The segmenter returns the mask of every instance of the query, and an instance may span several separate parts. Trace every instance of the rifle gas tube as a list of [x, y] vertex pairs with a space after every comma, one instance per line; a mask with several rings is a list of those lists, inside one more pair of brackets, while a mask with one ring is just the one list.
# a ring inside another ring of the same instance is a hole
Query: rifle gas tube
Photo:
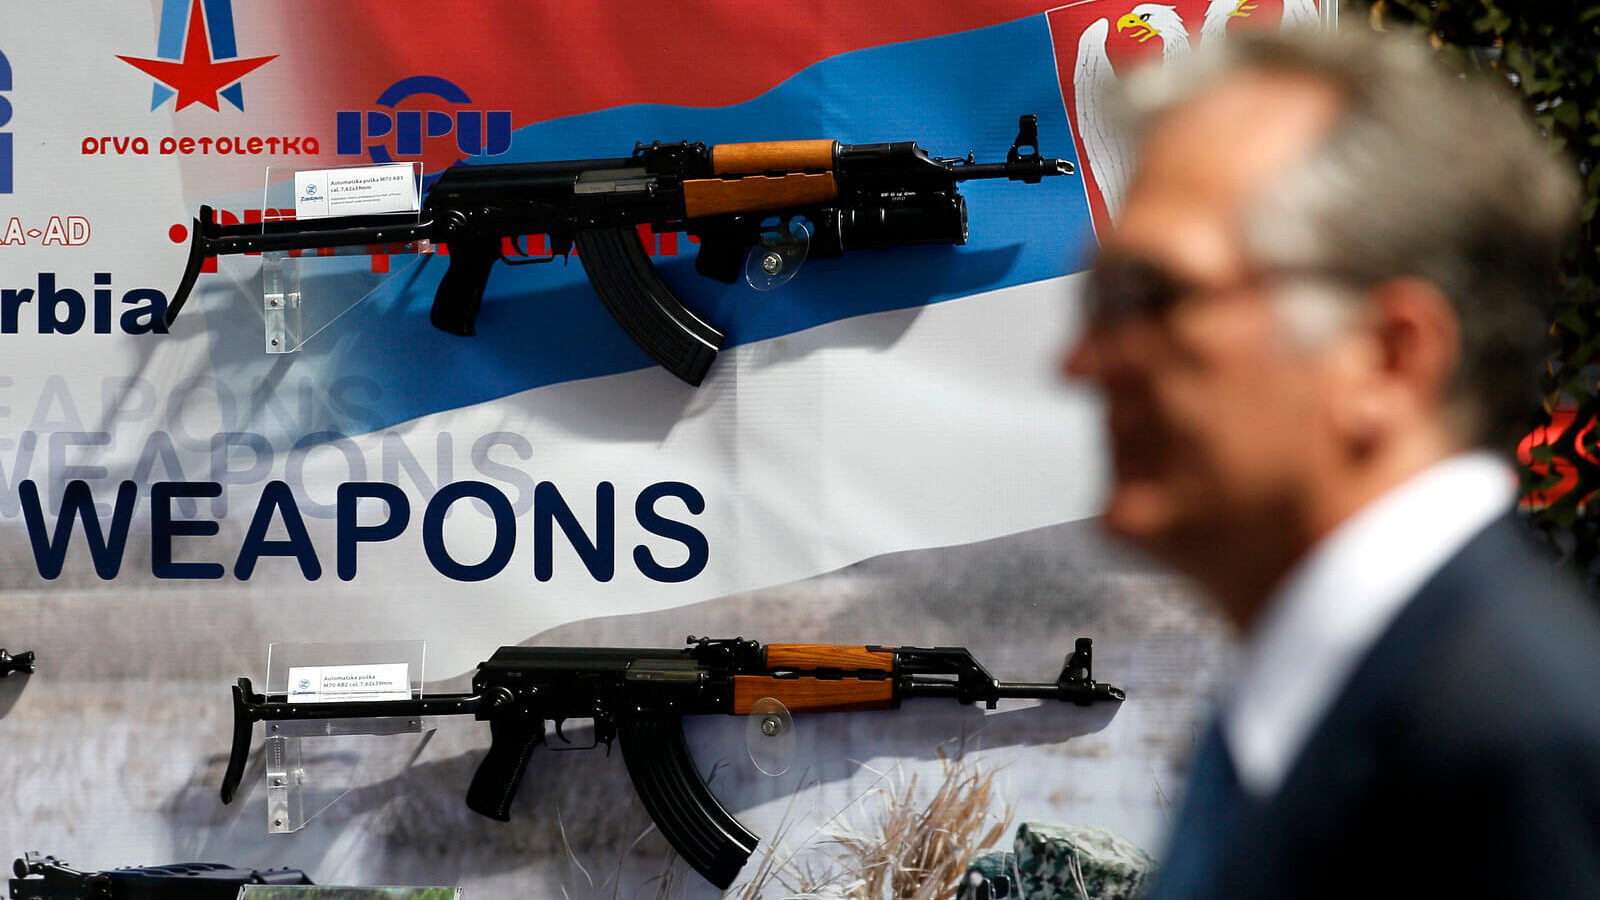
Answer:
[[[689, 310], [658, 277], [637, 235], [638, 226], [688, 233], [701, 241], [695, 269], [704, 276], [732, 284], [741, 275], [747, 255], [761, 242], [765, 220], [804, 218], [813, 224], [807, 256], [827, 259], [853, 250], [921, 244], [965, 244], [968, 232], [965, 200], [956, 188], [962, 180], [1003, 178], [1033, 184], [1046, 177], [1073, 173], [1072, 163], [1039, 155], [1036, 116], [1021, 116], [1018, 135], [1004, 163], [976, 163], [973, 158], [935, 158], [914, 142], [846, 145], [828, 139], [707, 145], [690, 142], [637, 144], [631, 157], [490, 165], [457, 165], [447, 169], [427, 192], [418, 221], [398, 225], [393, 217], [353, 216], [235, 225], [218, 225], [211, 207], [203, 206], [194, 222], [186, 268], [164, 316], [169, 327], [187, 300], [206, 258], [232, 254], [431, 241], [446, 244], [450, 263], [435, 296], [430, 319], [442, 331], [471, 337], [494, 262], [543, 262], [553, 257], [506, 258], [505, 240], [546, 233], [554, 254], [567, 255], [574, 246], [596, 295], [617, 323], [652, 359], [692, 386], [700, 384], [724, 340], [724, 333]], [[784, 255], [770, 251], [761, 259], [769, 273], [786, 265]]]
[[139, 868], [123, 868], [99, 872], [85, 872], [74, 870], [61, 860], [34, 852], [14, 861], [10, 890], [11, 900], [235, 900], [243, 885], [307, 885], [312, 883], [303, 872], [293, 869], [264, 870], [240, 869], [218, 863], [191, 863]]
[[545, 722], [573, 719], [593, 719], [596, 745], [618, 742], [639, 798], [662, 834], [696, 871], [721, 889], [729, 886], [759, 842], [712, 795], [688, 751], [679, 720], [687, 714], [749, 714], [766, 698], [776, 699], [793, 713], [891, 709], [908, 697], [940, 697], [992, 707], [1003, 698], [1053, 699], [1082, 705], [1125, 698], [1122, 690], [1091, 679], [1091, 639], [1080, 638], [1055, 682], [1045, 683], [1002, 682], [994, 678], [966, 649], [757, 643], [752, 640], [691, 638], [685, 648], [653, 649], [503, 646], [477, 668], [470, 694], [447, 694], [402, 701], [289, 702], [283, 694], [261, 695], [242, 677], [233, 689], [234, 739], [220, 795], [225, 803], [234, 798], [249, 755], [254, 722], [262, 721], [471, 714], [490, 723], [492, 744], [466, 791], [466, 805], [480, 814], [505, 822], [531, 754], [545, 739]]

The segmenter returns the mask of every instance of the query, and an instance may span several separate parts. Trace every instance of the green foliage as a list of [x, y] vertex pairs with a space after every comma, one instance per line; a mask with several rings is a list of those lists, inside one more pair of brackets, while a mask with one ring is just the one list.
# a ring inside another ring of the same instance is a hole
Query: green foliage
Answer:
[[1531, 114], [1549, 139], [1553, 150], [1564, 153], [1577, 170], [1585, 190], [1580, 238], [1563, 260], [1565, 286], [1550, 310], [1555, 349], [1542, 384], [1546, 425], [1534, 433], [1545, 438], [1545, 445], [1532, 447], [1531, 464], [1524, 465], [1523, 483], [1533, 507], [1531, 522], [1594, 587], [1600, 586], [1600, 461], [1600, 426], [1586, 427], [1600, 416], [1600, 269], [1600, 67], [1600, 0], [1352, 0], [1340, 11], [1344, 27], [1413, 28], [1426, 32], [1442, 60], [1461, 69], [1487, 69], [1502, 75], [1521, 93]]

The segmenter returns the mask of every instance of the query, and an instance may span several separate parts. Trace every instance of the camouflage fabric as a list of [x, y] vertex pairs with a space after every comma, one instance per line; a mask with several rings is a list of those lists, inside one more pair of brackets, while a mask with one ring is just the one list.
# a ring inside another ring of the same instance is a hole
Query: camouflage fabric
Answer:
[[1154, 864], [1149, 854], [1112, 832], [1096, 827], [1025, 823], [1018, 828], [1013, 851], [987, 851], [973, 858], [960, 889], [959, 900], [1132, 900], [1142, 895]]

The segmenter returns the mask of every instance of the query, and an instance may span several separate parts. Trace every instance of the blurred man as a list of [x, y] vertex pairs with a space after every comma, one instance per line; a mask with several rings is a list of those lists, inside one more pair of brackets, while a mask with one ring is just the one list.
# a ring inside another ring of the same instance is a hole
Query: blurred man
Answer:
[[1097, 385], [1107, 405], [1115, 482], [1104, 520], [1111, 531], [1195, 579], [1246, 638], [1244, 676], [1225, 698], [1195, 760], [1191, 785], [1153, 897], [1600, 897], [1600, 629], [1592, 608], [1523, 545], [1512, 512], [1516, 478], [1495, 451], [1509, 451], [1537, 401], [1534, 381], [1546, 331], [1540, 306], [1553, 289], [1553, 261], [1575, 213], [1572, 179], [1498, 90], [1447, 75], [1413, 47], [1356, 37], [1305, 36], [1231, 41], [1226, 53], [1128, 86], [1141, 163], [1090, 279], [1085, 329], [1063, 363], [1068, 375]]

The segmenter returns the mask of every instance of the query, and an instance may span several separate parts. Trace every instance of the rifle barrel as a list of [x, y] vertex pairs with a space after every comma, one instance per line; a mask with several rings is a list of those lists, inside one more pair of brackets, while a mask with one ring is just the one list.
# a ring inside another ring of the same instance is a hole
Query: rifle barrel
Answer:
[[1009, 178], [1020, 179], [1028, 177], [1037, 178], [1043, 175], [1062, 175], [1071, 174], [1074, 170], [1070, 162], [1053, 158], [1045, 158], [1034, 160], [1026, 158], [1018, 163], [966, 163], [950, 166], [952, 177], [958, 181], [1001, 178]]

